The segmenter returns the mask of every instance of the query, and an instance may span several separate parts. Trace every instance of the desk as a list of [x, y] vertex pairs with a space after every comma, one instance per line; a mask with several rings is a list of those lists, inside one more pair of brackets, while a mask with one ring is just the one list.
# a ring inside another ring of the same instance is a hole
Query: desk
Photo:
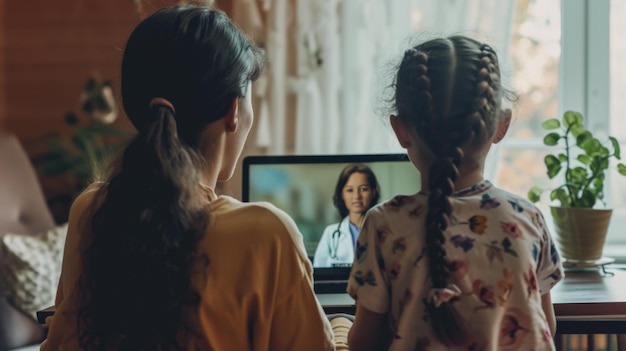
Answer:
[[604, 276], [597, 272], [567, 272], [564, 280], [558, 284], [552, 289], [551, 294], [557, 320], [557, 329], [560, 334], [626, 334], [626, 271], [620, 270], [610, 270], [614, 275]]
[[[626, 271], [618, 270], [609, 270], [614, 276], [604, 276], [595, 271], [587, 272], [567, 272], [564, 280], [559, 283], [552, 289], [551, 294], [557, 321], [557, 329], [559, 334], [626, 334]], [[355, 313], [355, 307], [351, 298], [346, 294], [326, 294], [317, 296], [326, 313]]]
[[[603, 276], [597, 272], [567, 272], [564, 280], [555, 286], [551, 291], [557, 322], [557, 329], [559, 334], [626, 334], [626, 271], [618, 270], [609, 270], [614, 276]], [[319, 294], [318, 298], [326, 313], [345, 313], [354, 314], [355, 308], [353, 300], [346, 294]], [[39, 323], [44, 323], [46, 317], [54, 314], [54, 307], [50, 307], [37, 313]]]

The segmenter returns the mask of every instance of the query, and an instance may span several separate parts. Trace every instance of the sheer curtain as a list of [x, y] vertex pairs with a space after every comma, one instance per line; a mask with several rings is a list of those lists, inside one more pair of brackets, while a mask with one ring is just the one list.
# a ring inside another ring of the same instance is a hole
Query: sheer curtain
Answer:
[[508, 55], [516, 0], [331, 0], [298, 0], [296, 13], [297, 23], [296, 39], [297, 63], [297, 76], [293, 77], [291, 85], [296, 96], [297, 104], [295, 119], [295, 153], [303, 154], [358, 153], [381, 153], [399, 151], [386, 118], [378, 112], [386, 106], [381, 97], [384, 89], [391, 81], [393, 75], [389, 65], [403, 53], [415, 39], [421, 41], [436, 36], [464, 34], [489, 43], [497, 49], [503, 65], [505, 82], [507, 77]]
[[291, 45], [289, 31], [296, 26], [293, 10], [297, 4], [297, 0], [217, 0], [218, 4], [225, 8], [235, 23], [259, 45], [265, 48], [269, 61], [262, 75], [253, 87], [253, 102], [257, 120], [247, 149], [255, 149], [254, 153], [263, 153], [280, 154], [288, 152], [287, 139], [289, 122], [288, 118], [289, 96], [289, 67], [291, 59]]

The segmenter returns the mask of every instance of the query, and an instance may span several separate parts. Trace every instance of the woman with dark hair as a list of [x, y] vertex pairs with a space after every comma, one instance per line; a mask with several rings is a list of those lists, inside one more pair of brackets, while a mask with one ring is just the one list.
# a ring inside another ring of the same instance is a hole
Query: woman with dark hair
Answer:
[[353, 260], [355, 247], [359, 234], [361, 224], [365, 214], [369, 209], [378, 203], [380, 195], [380, 190], [375, 174], [368, 166], [361, 164], [350, 164], [342, 170], [337, 181], [333, 198], [333, 203], [339, 214], [340, 222], [332, 224], [326, 227], [318, 244], [314, 257], [314, 267], [332, 267], [338, 265], [351, 264]]
[[42, 345], [42, 351], [55, 350], [333, 350], [330, 329], [312, 290], [312, 269], [305, 252], [301, 235], [293, 221], [283, 212], [268, 204], [242, 203], [226, 196], [217, 196], [213, 190], [217, 182], [230, 179], [252, 124], [251, 83], [258, 77], [265, 63], [265, 53], [249, 41], [223, 13], [204, 7], [182, 6], [159, 10], [139, 24], [128, 39], [123, 58], [121, 83], [124, 108], [138, 133], [125, 149], [103, 182], [94, 183], [76, 199], [71, 209], [64, 261], [56, 302], [56, 312], [49, 324], [48, 340]]

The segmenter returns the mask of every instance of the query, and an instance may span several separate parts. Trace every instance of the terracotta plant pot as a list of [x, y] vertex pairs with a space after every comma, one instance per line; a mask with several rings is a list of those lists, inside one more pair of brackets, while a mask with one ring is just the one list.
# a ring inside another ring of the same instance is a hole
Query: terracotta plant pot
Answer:
[[601, 258], [607, 232], [610, 220], [613, 210], [607, 209], [571, 208], [555, 207], [551, 207], [553, 217], [555, 225], [555, 241], [560, 253], [562, 257], [569, 260], [584, 261], [594, 261]]

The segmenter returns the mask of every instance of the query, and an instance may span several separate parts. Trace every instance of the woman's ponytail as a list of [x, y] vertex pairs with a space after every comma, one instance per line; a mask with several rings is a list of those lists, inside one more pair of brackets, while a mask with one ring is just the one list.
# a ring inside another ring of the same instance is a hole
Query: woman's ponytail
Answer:
[[[92, 238], [87, 254], [89, 262], [87, 266], [89, 303], [81, 313], [90, 318], [81, 320], [90, 332], [81, 339], [82, 344], [91, 346], [91, 340], [99, 340], [98, 350], [113, 348], [120, 350], [144, 350], [149, 345], [161, 345], [165, 351], [179, 346], [172, 337], [184, 326], [193, 334], [193, 328], [186, 323], [192, 315], [190, 308], [198, 304], [199, 298], [191, 286], [191, 271], [197, 257], [196, 248], [208, 225], [207, 201], [200, 188], [199, 160], [194, 151], [183, 144], [178, 138], [172, 109], [158, 103], [150, 109], [153, 122], [140, 131], [123, 152], [117, 170], [110, 178], [108, 184], [99, 191], [99, 204], [93, 215], [91, 225]], [[106, 303], [114, 296], [116, 304]], [[111, 330], [116, 330], [115, 335], [106, 335]]]

